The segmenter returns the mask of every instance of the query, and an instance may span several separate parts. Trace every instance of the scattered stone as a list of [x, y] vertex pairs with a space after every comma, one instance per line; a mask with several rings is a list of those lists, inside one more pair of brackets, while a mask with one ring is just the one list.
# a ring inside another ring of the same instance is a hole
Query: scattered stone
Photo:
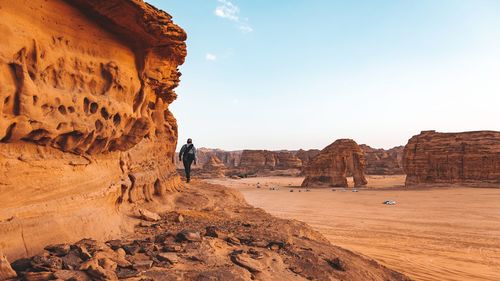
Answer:
[[139, 252], [140, 248], [139, 245], [135, 244], [125, 245], [124, 244], [123, 248], [128, 255], [133, 255]]
[[62, 269], [63, 265], [62, 259], [58, 257], [54, 256], [46, 255], [37, 255], [39, 256], [34, 256], [31, 261], [31, 267], [37, 271], [49, 271], [58, 270]]
[[156, 222], [161, 220], [161, 218], [158, 214], [145, 209], [139, 209], [139, 212], [141, 216], [141, 219], [152, 222]]
[[253, 273], [257, 273], [262, 272], [263, 268], [261, 264], [257, 261], [253, 259], [247, 254], [240, 250], [238, 251], [234, 251], [231, 255], [231, 261], [236, 264], [244, 268]]
[[220, 231], [218, 227], [214, 226], [207, 226], [205, 236], [208, 236], [216, 238], [221, 238], [227, 235]]
[[178, 252], [182, 251], [182, 247], [179, 245], [166, 245], [163, 247], [163, 251], [168, 252]]
[[124, 257], [126, 256], [126, 252], [125, 251], [123, 248], [119, 248], [115, 250], [116, 254], [120, 257]]
[[74, 250], [72, 250], [66, 255], [62, 257], [61, 257], [63, 264], [63, 268], [66, 269], [70, 270], [74, 270], [78, 269], [80, 265], [83, 261], [80, 254]]
[[156, 257], [161, 261], [166, 261], [172, 264], [178, 263], [179, 259], [177, 255], [178, 254], [172, 253], [161, 253]]
[[0, 281], [11, 279], [16, 277], [17, 275], [16, 273], [11, 266], [6, 257], [1, 251], [0, 254]]
[[110, 240], [105, 243], [111, 248], [111, 249], [116, 250], [122, 247], [123, 245], [123, 244], [122, 240]]
[[88, 260], [93, 257], [92, 256], [89, 252], [86, 247], [81, 245], [78, 245], [76, 246], [80, 256], [83, 260]]
[[50, 245], [44, 248], [46, 250], [53, 253], [58, 256], [60, 256], [60, 257], [68, 254], [70, 250], [70, 245], [68, 244], [57, 244], [53, 245]]
[[[13, 262], [11, 265], [14, 270], [18, 272], [22, 272], [27, 271], [30, 267], [31, 269], [31, 259], [25, 258], [21, 258], [23, 259], [19, 259]], [[0, 261], [1, 259], [1, 253], [0, 255]], [[0, 262], [1, 263], [1, 260]], [[1, 265], [0, 266], [1, 268]]]
[[299, 274], [303, 272], [303, 269], [300, 267], [297, 266], [293, 266], [289, 268], [291, 271], [297, 274]]
[[125, 279], [130, 278], [137, 277], [141, 275], [141, 272], [135, 269], [131, 268], [118, 268], [116, 272], [117, 277], [120, 279]]
[[133, 262], [133, 268], [140, 271], [143, 271], [151, 268], [153, 264], [153, 261], [151, 260], [138, 260]]
[[326, 260], [329, 265], [336, 270], [343, 271], [345, 271], [345, 266], [343, 262], [338, 258], [339, 257], [330, 260]]
[[182, 223], [184, 220], [184, 216], [183, 218], [182, 214], [178, 214], [176, 217], [175, 221], [178, 223]]
[[358, 192], [358, 190], [357, 189], [353, 189], [352, 192]]
[[269, 242], [267, 246], [270, 249], [274, 251], [280, 250], [280, 249], [284, 248], [285, 244], [286, 243], [282, 242], [272, 241], [273, 242]]
[[383, 202], [383, 204], [388, 205], [396, 205], [396, 201], [391, 200], [387, 200]]
[[289, 192], [294, 192], [293, 188], [292, 190], [291, 188]]
[[183, 230], [177, 234], [177, 239], [180, 241], [197, 242], [201, 241], [201, 237], [200, 233], [195, 231], [189, 230]]
[[230, 236], [226, 238], [226, 242], [228, 242], [228, 244], [233, 245], [241, 245], [241, 243], [239, 239], [233, 236]]

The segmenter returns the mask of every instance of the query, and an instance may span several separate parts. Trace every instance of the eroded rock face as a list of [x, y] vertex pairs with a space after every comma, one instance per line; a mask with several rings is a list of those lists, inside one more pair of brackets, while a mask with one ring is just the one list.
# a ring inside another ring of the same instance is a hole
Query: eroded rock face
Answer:
[[406, 185], [427, 184], [445, 184], [456, 183], [472, 185], [477, 185], [498, 186], [500, 183], [500, 132], [490, 131], [465, 132], [461, 133], [441, 133], [433, 131], [424, 131], [417, 135], [412, 137], [404, 149], [404, 157], [403, 159], [404, 169], [407, 175], [406, 180]]
[[360, 146], [363, 151], [365, 155], [366, 161], [366, 174], [371, 175], [397, 175], [404, 174], [402, 161], [403, 155], [404, 146], [398, 146], [387, 150], [383, 149], [376, 149], [371, 147], [367, 145], [362, 144]]
[[322, 150], [317, 156], [312, 159], [304, 170], [305, 179], [301, 186], [321, 186], [348, 187], [347, 178], [348, 173], [353, 175], [355, 186], [362, 186], [367, 184], [364, 173], [366, 163], [364, 154], [360, 147], [352, 139], [339, 139]]
[[[149, 201], [179, 187], [180, 183], [173, 161], [177, 139], [177, 124], [168, 106], [176, 97], [174, 90], [179, 81], [180, 74], [177, 67], [184, 62], [186, 51], [184, 31], [173, 23], [169, 15], [139, 0], [112, 0], [108, 1], [86, 0], [35, 1], [2, 1], [0, 12], [0, 30], [3, 42], [0, 47], [0, 192], [4, 199], [0, 199], [0, 236], [4, 238], [0, 244], [8, 254], [20, 255], [33, 253], [40, 245], [56, 238], [62, 240], [83, 236], [92, 231], [93, 236], [115, 236], [120, 231], [115, 222], [122, 204]], [[63, 231], [64, 225], [81, 224], [81, 230]], [[84, 211], [76, 206], [89, 205]], [[28, 242], [22, 241], [21, 231]], [[46, 235], [36, 235], [35, 230]]]

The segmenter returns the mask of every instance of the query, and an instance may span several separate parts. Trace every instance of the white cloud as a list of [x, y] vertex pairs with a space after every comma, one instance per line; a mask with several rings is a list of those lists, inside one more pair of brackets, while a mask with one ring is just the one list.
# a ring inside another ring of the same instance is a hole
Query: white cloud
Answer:
[[205, 59], [208, 61], [215, 61], [217, 60], [217, 56], [216, 55], [211, 53], [207, 53], [205, 56]]
[[253, 31], [253, 29], [248, 23], [248, 19], [240, 20], [240, 11], [239, 7], [228, 0], [217, 0], [220, 4], [216, 8], [214, 12], [216, 16], [230, 20], [238, 23], [238, 29], [244, 33], [248, 33]]
[[215, 15], [224, 18], [234, 21], [239, 21], [239, 11], [240, 13], [239, 7], [238, 7], [231, 2], [226, 0], [218, 0], [218, 2], [222, 4], [218, 6], [217, 6], [215, 10]]
[[244, 24], [246, 25], [240, 25], [238, 28], [244, 33], [248, 33], [253, 31], [253, 28], [251, 26]]

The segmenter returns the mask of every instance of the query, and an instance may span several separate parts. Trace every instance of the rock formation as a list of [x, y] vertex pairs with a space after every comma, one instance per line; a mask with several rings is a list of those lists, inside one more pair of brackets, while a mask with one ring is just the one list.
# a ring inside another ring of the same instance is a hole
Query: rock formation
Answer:
[[457, 183], [475, 186], [475, 185], [498, 186], [500, 183], [500, 132], [490, 131], [483, 131], [456, 133], [441, 133], [433, 131], [423, 131], [420, 135], [413, 136], [405, 147], [403, 159], [404, 169], [407, 175], [406, 180], [406, 185], [427, 184], [450, 184]]
[[366, 168], [365, 172], [369, 175], [397, 175], [404, 174], [402, 161], [403, 153], [403, 146], [395, 147], [387, 150], [383, 149], [376, 149], [371, 147], [367, 145], [362, 144], [360, 146], [363, 151], [365, 155], [366, 161]]
[[203, 178], [220, 178], [225, 177], [225, 176], [227, 169], [220, 159], [216, 158], [218, 157], [214, 155], [212, 155], [207, 163], [204, 164], [202, 169], [199, 174], [198, 177]]
[[348, 173], [353, 175], [355, 186], [362, 186], [367, 184], [364, 174], [365, 166], [365, 157], [363, 152], [356, 142], [350, 139], [339, 139], [322, 150], [317, 156], [312, 159], [304, 170], [304, 174], [306, 177], [301, 185], [305, 187], [323, 186], [344, 187], [348, 187], [347, 178]]
[[[110, 237], [120, 233], [120, 212], [127, 204], [151, 201], [181, 186], [173, 161], [177, 138], [177, 124], [168, 106], [177, 98], [174, 89], [179, 82], [180, 74], [177, 67], [183, 63], [186, 55], [185, 32], [171, 21], [171, 16], [139, 0], [51, 0], [28, 1], [2, 1], [0, 11], [0, 32], [2, 39], [0, 46], [0, 191], [0, 247], [11, 257], [31, 254], [39, 250], [42, 244], [54, 240], [68, 240], [90, 234], [95, 237]], [[66, 227], [78, 224], [69, 231]]]
[[302, 166], [302, 161], [294, 155], [296, 154], [289, 151], [278, 151], [256, 150], [243, 150], [241, 157], [240, 165], [238, 167], [238, 172], [244, 175], [298, 175]]

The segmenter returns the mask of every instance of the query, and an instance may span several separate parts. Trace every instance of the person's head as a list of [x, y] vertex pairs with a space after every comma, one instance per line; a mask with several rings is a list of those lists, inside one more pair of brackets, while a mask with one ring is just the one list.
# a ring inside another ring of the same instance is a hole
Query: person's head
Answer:
[[190, 138], [188, 138], [187, 141], [188, 144], [191, 144], [192, 143], [192, 139]]

